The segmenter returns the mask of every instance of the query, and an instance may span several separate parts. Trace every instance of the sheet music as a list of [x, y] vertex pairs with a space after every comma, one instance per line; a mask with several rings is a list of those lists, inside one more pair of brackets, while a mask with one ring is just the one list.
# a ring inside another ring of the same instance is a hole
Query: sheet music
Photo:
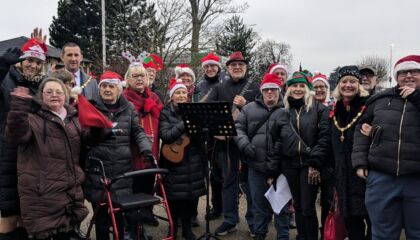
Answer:
[[285, 205], [289, 202], [292, 197], [289, 186], [287, 180], [283, 174], [282, 174], [277, 178], [276, 185], [276, 189], [275, 191], [273, 185], [271, 186], [265, 194], [266, 199], [267, 198], [271, 205], [274, 213], [279, 214]]

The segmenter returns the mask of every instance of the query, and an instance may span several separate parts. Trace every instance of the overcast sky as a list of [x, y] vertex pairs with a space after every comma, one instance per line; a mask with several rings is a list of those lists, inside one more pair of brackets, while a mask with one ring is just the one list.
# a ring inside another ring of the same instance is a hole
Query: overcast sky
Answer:
[[[328, 73], [338, 65], [354, 64], [364, 56], [377, 55], [389, 59], [390, 53], [390, 44], [394, 43], [393, 54], [393, 62], [404, 56], [411, 54], [420, 54], [420, 0], [414, 0], [278, 0], [248, 0], [249, 7], [243, 15], [245, 23], [253, 26], [263, 39], [271, 39], [291, 44], [295, 68], [301, 62], [303, 67], [313, 71], [318, 70]], [[2, 13], [0, 19], [2, 26], [0, 33], [0, 40], [3, 40], [29, 34], [34, 26], [40, 26], [46, 31], [51, 23], [52, 19], [57, 13], [57, 0], [40, 0], [34, 1], [18, 0], [2, 1]]]

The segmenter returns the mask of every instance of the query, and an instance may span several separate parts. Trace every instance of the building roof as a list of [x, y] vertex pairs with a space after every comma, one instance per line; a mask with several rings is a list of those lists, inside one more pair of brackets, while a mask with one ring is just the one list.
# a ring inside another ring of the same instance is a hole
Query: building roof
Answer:
[[[4, 54], [9, 48], [21, 48], [24, 43], [30, 38], [22, 36], [20, 37], [14, 38], [6, 40], [0, 41], [0, 56]], [[54, 47], [47, 44], [48, 51], [47, 52], [47, 58], [54, 58], [60, 60], [61, 53], [61, 49], [59, 48]], [[84, 58], [82, 62], [92, 62], [89, 60]]]

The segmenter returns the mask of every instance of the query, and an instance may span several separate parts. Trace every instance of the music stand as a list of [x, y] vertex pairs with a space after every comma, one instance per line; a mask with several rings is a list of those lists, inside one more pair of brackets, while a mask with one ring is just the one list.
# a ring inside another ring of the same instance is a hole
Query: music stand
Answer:
[[[204, 137], [204, 148], [205, 156], [208, 158], [205, 178], [206, 182], [206, 213], [208, 217], [210, 211], [209, 194], [210, 179], [209, 174], [211, 170], [211, 160], [208, 151], [208, 142], [215, 136], [235, 136], [237, 135], [234, 122], [232, 116], [230, 104], [227, 102], [216, 102], [212, 103], [185, 103], [179, 104], [180, 116], [181, 114], [188, 136]], [[209, 220], [210, 219], [206, 218], [206, 232], [197, 239], [220, 239], [210, 233]]]

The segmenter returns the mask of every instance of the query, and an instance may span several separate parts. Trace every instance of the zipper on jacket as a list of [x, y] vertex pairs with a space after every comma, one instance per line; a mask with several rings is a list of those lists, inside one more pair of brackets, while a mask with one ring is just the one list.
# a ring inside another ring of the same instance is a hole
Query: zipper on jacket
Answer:
[[406, 98], [405, 100], [403, 110], [403, 111], [400, 122], [399, 133], [398, 145], [397, 160], [397, 166], [396, 175], [399, 176], [400, 172], [400, 155], [401, 145], [402, 129], [402, 125], [406, 108], [407, 100]]
[[[295, 110], [297, 115], [296, 116], [296, 120], [297, 130], [300, 135], [300, 116], [302, 108], [302, 107], [298, 110], [300, 111]], [[299, 139], [298, 144], [298, 153], [300, 166], [302, 166], [303, 162], [302, 164], [301, 151], [301, 142]]]

